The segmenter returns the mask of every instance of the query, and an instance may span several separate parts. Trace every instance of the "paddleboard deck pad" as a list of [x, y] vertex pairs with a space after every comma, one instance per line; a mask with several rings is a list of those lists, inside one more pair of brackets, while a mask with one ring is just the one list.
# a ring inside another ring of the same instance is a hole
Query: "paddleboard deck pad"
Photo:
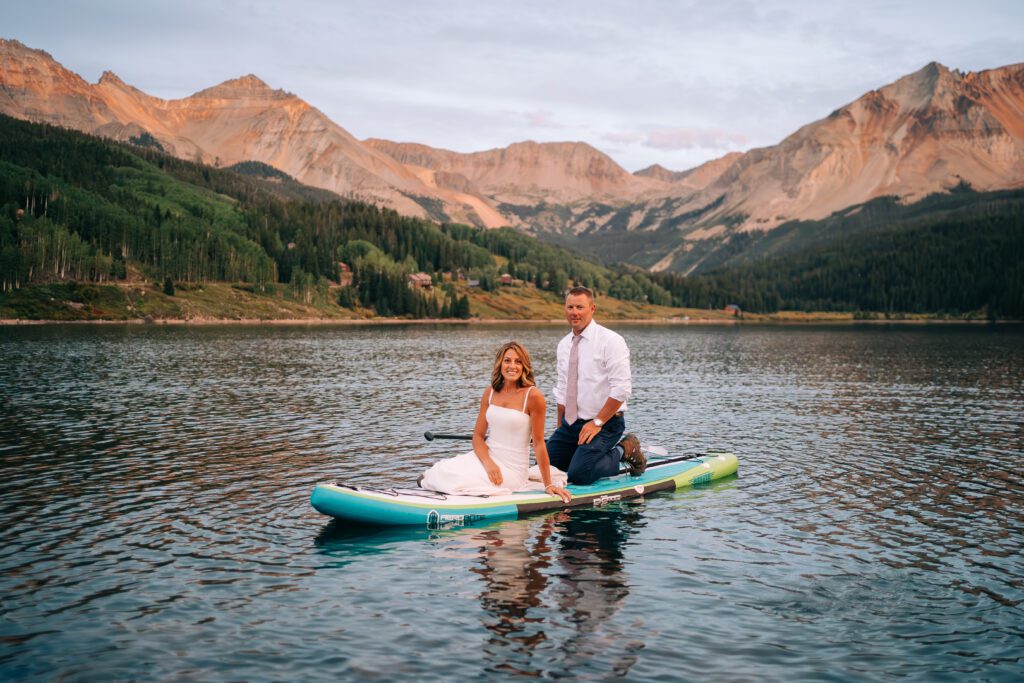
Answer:
[[571, 485], [567, 487], [573, 497], [569, 503], [541, 491], [524, 491], [507, 495], [485, 496], [454, 495], [416, 488], [375, 488], [336, 482], [316, 485], [311, 496], [311, 504], [317, 511], [335, 518], [364, 524], [385, 525], [418, 525], [433, 528], [470, 525], [494, 519], [516, 517], [537, 512], [575, 507], [597, 507], [654, 493], [708, 483], [735, 473], [739, 467], [735, 454], [722, 451], [712, 451], [705, 454], [672, 458], [649, 459], [647, 470], [640, 476], [621, 473], [586, 486]]

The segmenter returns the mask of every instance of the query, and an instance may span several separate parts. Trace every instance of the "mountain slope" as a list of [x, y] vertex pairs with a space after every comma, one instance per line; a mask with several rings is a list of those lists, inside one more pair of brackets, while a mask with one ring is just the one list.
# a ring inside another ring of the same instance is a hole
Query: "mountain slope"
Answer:
[[399, 143], [378, 139], [367, 139], [366, 144], [385, 153], [406, 165], [424, 168], [449, 176], [449, 181], [480, 192], [502, 204], [533, 205], [542, 202], [553, 204], [567, 204], [584, 200], [621, 200], [666, 189], [661, 181], [639, 178], [627, 172], [605, 154], [587, 144], [578, 142], [538, 143], [530, 141], [513, 144], [505, 148], [465, 154], [412, 143]]
[[800, 129], [777, 146], [748, 153], [718, 178], [695, 203], [716, 193], [726, 193], [726, 199], [717, 215], [740, 214], [747, 216], [741, 227], [770, 227], [788, 219], [818, 219], [843, 208], [885, 194], [912, 199], [965, 182], [982, 191], [1023, 184], [1024, 175], [1024, 64], [965, 75], [933, 62], [920, 70], [833, 112], [829, 117]]
[[[840, 108], [826, 118], [803, 127], [776, 146], [752, 150], [729, 161], [723, 159], [700, 190], [632, 206], [617, 220], [582, 232], [583, 239], [562, 238], [563, 244], [591, 249], [611, 257], [658, 270], [698, 273], [707, 269], [706, 257], [724, 243], [743, 240], [742, 234], [754, 230], [771, 230], [792, 220], [818, 220], [843, 209], [889, 194], [906, 202], [965, 183], [980, 191], [1024, 186], [1024, 63], [965, 75], [933, 63], [915, 73]], [[666, 174], [656, 169], [646, 169], [644, 174], [671, 178], [681, 188], [687, 174]]]
[[[497, 305], [500, 274], [507, 272], [520, 281], [502, 318], [537, 311], [526, 303], [543, 303], [543, 310], [557, 312], [558, 296], [570, 281], [580, 281], [620, 300], [611, 304], [623, 315], [645, 315], [647, 303], [669, 305], [670, 295], [642, 275], [609, 268], [511, 229], [483, 229], [457, 224], [443, 226], [302, 188], [280, 172], [254, 161], [237, 167], [243, 174], [182, 160], [158, 151], [0, 115], [0, 297], [9, 292], [37, 316], [48, 317], [55, 290], [23, 296], [14, 292], [53, 287], [78, 291], [76, 283], [124, 286], [152, 292], [151, 282], [187, 283], [186, 291], [201, 291], [207, 282], [228, 282], [255, 296], [282, 297], [300, 305], [325, 307], [342, 316], [351, 316], [353, 307], [383, 315], [445, 317], [469, 315], [467, 297]], [[406, 275], [420, 271], [432, 274], [435, 287], [424, 294], [407, 286]], [[68, 313], [60, 302], [55, 307], [76, 318], [89, 317], [88, 312]], [[469, 291], [468, 279], [478, 280], [479, 287]], [[259, 309], [273, 308], [272, 302], [263, 302]]]
[[[352, 135], [295, 95], [271, 88], [253, 75], [227, 81], [179, 100], [165, 100], [149, 96], [107, 71], [94, 86], [58, 64], [48, 53], [28, 48], [17, 41], [0, 40], [0, 112], [14, 117], [58, 125], [123, 141], [144, 133], [151, 135], [164, 149], [178, 157], [224, 166], [246, 161], [265, 162], [305, 183], [347, 196], [383, 204], [409, 216], [427, 217], [428, 211], [422, 204], [443, 206], [446, 218], [495, 226], [506, 222], [484, 202], [466, 201], [459, 193], [436, 188], [421, 181], [417, 174], [391, 158], [359, 143]], [[466, 204], [480, 204], [467, 211]]]
[[736, 304], [746, 310], [764, 312], [781, 310], [860, 311], [863, 318], [889, 317], [926, 311], [945, 315], [1010, 319], [1024, 319], [1024, 189], [978, 193], [962, 188], [951, 194], [935, 194], [911, 205], [902, 205], [889, 198], [881, 198], [820, 222], [794, 222], [774, 231], [752, 236], [744, 251], [724, 259], [724, 264], [704, 275], [685, 277], [663, 274], [654, 279], [673, 294], [675, 305], [713, 307]]
[[697, 273], [710, 268], [724, 245], [736, 252], [750, 231], [774, 229], [793, 220], [815, 220], [881, 196], [897, 196], [906, 202], [965, 183], [979, 191], [1012, 188], [1024, 185], [1024, 64], [965, 74], [933, 62], [917, 72], [867, 94], [793, 133], [778, 145], [731, 154], [686, 171], [651, 168], [630, 175], [603, 153], [584, 143], [515, 143], [505, 148], [465, 154], [420, 145], [371, 139], [361, 142], [294, 94], [272, 89], [253, 75], [234, 79], [179, 100], [153, 98], [108, 73], [91, 85], [43, 53], [14, 41], [0, 40], [0, 113], [60, 125], [121, 140], [151, 141], [178, 157], [224, 166], [250, 161], [268, 164], [306, 184], [393, 208], [405, 215], [491, 227], [511, 225], [567, 246], [658, 271]]

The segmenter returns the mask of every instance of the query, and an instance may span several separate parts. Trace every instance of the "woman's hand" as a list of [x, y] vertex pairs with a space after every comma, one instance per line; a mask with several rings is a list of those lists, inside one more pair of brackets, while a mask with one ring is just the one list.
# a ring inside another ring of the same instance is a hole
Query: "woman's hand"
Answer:
[[546, 493], [560, 497], [565, 504], [571, 501], [572, 497], [571, 493], [565, 489], [550, 483], [549, 485], [544, 488]]
[[496, 486], [500, 486], [503, 481], [501, 470], [497, 464], [489, 458], [485, 461], [481, 461], [489, 480]]

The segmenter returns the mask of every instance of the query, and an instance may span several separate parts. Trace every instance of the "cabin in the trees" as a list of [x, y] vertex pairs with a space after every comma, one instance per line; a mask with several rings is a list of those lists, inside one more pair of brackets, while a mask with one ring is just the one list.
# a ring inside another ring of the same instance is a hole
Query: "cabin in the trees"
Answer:
[[724, 312], [735, 317], [742, 317], [742, 310], [738, 305], [734, 304], [727, 304], [723, 309]]
[[513, 285], [513, 279], [512, 275], [508, 273], [505, 273], [500, 276], [500, 284], [509, 286]]
[[346, 263], [340, 261], [338, 262], [339, 276], [339, 284], [343, 286], [350, 286], [353, 281], [353, 274], [350, 268]]
[[407, 275], [407, 283], [410, 288], [415, 289], [432, 289], [432, 279], [430, 275], [425, 273], [420, 272]]

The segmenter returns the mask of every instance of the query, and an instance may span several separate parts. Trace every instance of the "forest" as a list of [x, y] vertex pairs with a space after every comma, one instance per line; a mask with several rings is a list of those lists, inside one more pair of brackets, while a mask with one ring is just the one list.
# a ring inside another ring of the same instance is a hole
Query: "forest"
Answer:
[[[20, 288], [67, 282], [109, 284], [138, 273], [158, 287], [209, 281], [240, 283], [261, 294], [370, 310], [378, 315], [422, 318], [470, 316], [469, 301], [454, 283], [476, 281], [481, 289], [494, 290], [502, 273], [554, 294], [577, 282], [606, 295], [625, 300], [694, 308], [719, 308], [732, 303], [752, 312], [802, 311], [917, 312], [1021, 318], [1024, 313], [1022, 193], [974, 193], [955, 210], [888, 211], [876, 227], [854, 231], [818, 226], [827, 237], [798, 252], [780, 253], [748, 238], [749, 252], [704, 275], [653, 274], [621, 263], [609, 265], [509, 228], [489, 230], [412, 218], [305, 186], [263, 164], [248, 161], [226, 170], [170, 157], [158, 145], [118, 143], [72, 131], [0, 116], [0, 294]], [[424, 293], [407, 287], [408, 274], [426, 272], [438, 286]], [[799, 229], [813, 234], [816, 225], [800, 224]]]
[[[1024, 189], [977, 194], [963, 185], [951, 193], [933, 195], [907, 206], [886, 197], [822, 221], [786, 225], [751, 242], [745, 253], [719, 268], [701, 276], [657, 275], [654, 280], [670, 292], [676, 305], [715, 309], [732, 303], [745, 310], [768, 313], [782, 310], [805, 311], [851, 311], [867, 318], [898, 313], [919, 313], [1011, 319], [1024, 319]], [[807, 247], [786, 250], [787, 231], [814, 236]]]

